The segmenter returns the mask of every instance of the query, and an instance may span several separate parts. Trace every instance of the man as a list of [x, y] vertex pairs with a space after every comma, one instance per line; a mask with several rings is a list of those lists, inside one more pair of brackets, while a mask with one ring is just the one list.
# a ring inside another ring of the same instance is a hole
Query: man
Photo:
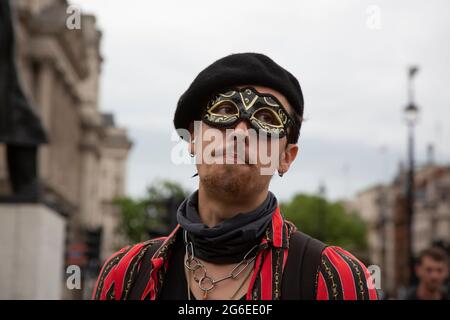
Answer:
[[[268, 190], [273, 173], [277, 170], [280, 177], [287, 173], [298, 152], [298, 141], [303, 113], [303, 96], [297, 78], [265, 55], [253, 53], [232, 54], [215, 62], [200, 73], [179, 100], [174, 119], [175, 128], [188, 143], [191, 156], [195, 157], [199, 179], [199, 188], [180, 205], [177, 214], [178, 225], [169, 236], [124, 248], [108, 259], [101, 271], [93, 295], [94, 299], [287, 299], [377, 299], [376, 292], [371, 283], [369, 273], [363, 264], [342, 248], [328, 246], [296, 230], [295, 226], [283, 217], [274, 194]], [[263, 150], [270, 161], [262, 161]]]
[[415, 270], [419, 282], [417, 286], [410, 290], [406, 297], [407, 300], [449, 300], [448, 289], [445, 285], [448, 277], [448, 257], [445, 251], [437, 247], [432, 247], [422, 251], [418, 258]]

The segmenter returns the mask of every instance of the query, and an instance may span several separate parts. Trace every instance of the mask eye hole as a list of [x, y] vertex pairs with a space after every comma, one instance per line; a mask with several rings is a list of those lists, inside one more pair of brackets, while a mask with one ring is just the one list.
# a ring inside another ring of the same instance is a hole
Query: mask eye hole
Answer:
[[221, 115], [237, 115], [239, 112], [237, 107], [233, 104], [229, 102], [223, 102], [211, 108], [209, 111], [210, 112], [214, 114]]
[[267, 108], [263, 108], [258, 110], [254, 113], [253, 117], [259, 121], [272, 126], [282, 126], [283, 124], [280, 118], [274, 110]]

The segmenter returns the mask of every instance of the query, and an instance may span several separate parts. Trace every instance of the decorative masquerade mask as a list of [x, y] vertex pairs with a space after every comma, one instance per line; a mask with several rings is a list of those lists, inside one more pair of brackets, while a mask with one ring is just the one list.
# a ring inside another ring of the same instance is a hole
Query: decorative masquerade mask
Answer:
[[264, 132], [269, 136], [274, 135], [281, 138], [287, 135], [287, 129], [296, 123], [276, 97], [270, 94], [260, 93], [254, 88], [250, 87], [241, 89], [232, 88], [217, 94], [208, 103], [203, 112], [202, 119], [206, 124], [216, 128], [232, 128], [241, 120], [246, 119], [255, 130]]

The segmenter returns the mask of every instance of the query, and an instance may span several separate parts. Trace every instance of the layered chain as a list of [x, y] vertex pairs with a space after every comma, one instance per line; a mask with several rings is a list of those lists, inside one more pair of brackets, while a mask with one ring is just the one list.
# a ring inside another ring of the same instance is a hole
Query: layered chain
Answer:
[[[230, 279], [235, 279], [256, 259], [257, 253], [258, 245], [256, 245], [249, 250], [245, 255], [242, 261], [237, 264], [231, 271], [228, 275], [225, 276], [218, 279], [214, 279], [207, 274], [207, 270], [203, 263], [195, 257], [193, 243], [187, 240], [187, 233], [188, 232], [184, 231], [184, 238], [186, 246], [186, 252], [185, 259], [184, 263], [186, 268], [193, 273], [193, 278], [197, 283], [199, 287], [203, 292], [203, 299], [207, 298], [208, 293], [216, 287], [218, 283]], [[250, 255], [254, 252], [256, 253], [252, 256]], [[238, 291], [242, 286], [242, 284], [238, 289]], [[190, 291], [188, 294], [190, 295]]]

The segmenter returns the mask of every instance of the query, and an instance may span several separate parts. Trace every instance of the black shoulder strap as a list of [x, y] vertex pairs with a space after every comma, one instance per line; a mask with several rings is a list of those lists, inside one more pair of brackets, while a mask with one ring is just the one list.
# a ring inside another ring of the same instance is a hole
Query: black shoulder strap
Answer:
[[147, 250], [142, 258], [142, 262], [133, 284], [131, 287], [128, 297], [129, 300], [140, 300], [141, 297], [146, 287], [149, 280], [151, 269], [151, 259], [156, 251], [158, 250], [161, 245], [162, 245], [163, 241], [159, 241], [149, 246]]
[[283, 273], [282, 282], [282, 299], [291, 300], [314, 300], [316, 291], [316, 279], [318, 268], [320, 264], [322, 252], [326, 246], [324, 243], [301, 232], [297, 231], [290, 236], [290, 245], [285, 269]]

